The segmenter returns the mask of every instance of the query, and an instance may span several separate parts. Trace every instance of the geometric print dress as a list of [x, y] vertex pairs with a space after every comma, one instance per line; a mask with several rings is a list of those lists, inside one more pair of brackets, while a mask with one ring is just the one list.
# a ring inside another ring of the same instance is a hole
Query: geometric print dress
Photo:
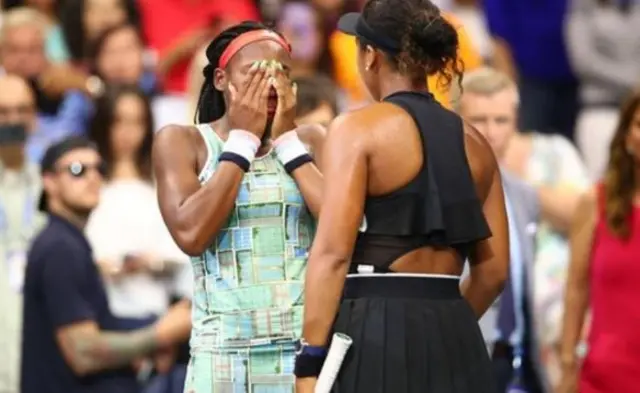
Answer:
[[[302, 326], [303, 288], [307, 260], [315, 229], [315, 223], [307, 208], [294, 180], [288, 175], [272, 150], [269, 154], [254, 160], [249, 171], [245, 174], [232, 212], [212, 243], [202, 255], [191, 258], [195, 281], [192, 308], [191, 357], [185, 384], [185, 393], [294, 393], [293, 365], [295, 356], [294, 343], [300, 336]], [[208, 158], [199, 176], [200, 184], [205, 184], [213, 175], [224, 143], [208, 124], [197, 126], [207, 146]]]

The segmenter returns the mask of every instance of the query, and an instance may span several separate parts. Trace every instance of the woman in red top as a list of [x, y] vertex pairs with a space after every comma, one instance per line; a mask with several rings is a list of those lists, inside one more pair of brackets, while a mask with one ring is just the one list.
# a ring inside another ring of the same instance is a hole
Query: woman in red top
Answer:
[[[559, 391], [563, 393], [633, 393], [639, 391], [640, 381], [640, 92], [636, 92], [622, 108], [619, 125], [611, 144], [608, 167], [603, 183], [589, 195], [585, 196], [571, 231], [571, 261], [566, 292], [564, 321], [561, 350], [563, 376]], [[588, 339], [588, 351], [583, 363], [579, 366], [576, 351], [588, 306], [592, 313], [591, 324]]]

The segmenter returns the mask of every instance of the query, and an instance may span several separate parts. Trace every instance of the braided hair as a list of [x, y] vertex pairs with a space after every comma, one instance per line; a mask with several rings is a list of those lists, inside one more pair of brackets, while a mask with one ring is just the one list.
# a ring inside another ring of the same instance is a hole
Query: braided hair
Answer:
[[213, 84], [214, 78], [214, 72], [224, 51], [233, 40], [242, 34], [256, 30], [272, 30], [261, 23], [253, 21], [246, 21], [229, 28], [220, 33], [208, 46], [206, 50], [206, 55], [208, 63], [203, 70], [204, 81], [200, 93], [195, 115], [195, 122], [200, 124], [207, 123], [220, 119], [226, 113], [226, 105], [224, 99], [223, 93], [215, 88]]

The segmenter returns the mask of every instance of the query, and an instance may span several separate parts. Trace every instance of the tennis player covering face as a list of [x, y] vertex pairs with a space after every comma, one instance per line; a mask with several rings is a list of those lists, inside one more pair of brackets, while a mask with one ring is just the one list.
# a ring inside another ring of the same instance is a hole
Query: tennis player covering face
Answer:
[[[508, 272], [508, 233], [501, 179], [494, 155], [486, 141], [455, 114], [439, 105], [425, 87], [425, 74], [441, 73], [444, 83], [460, 76], [462, 66], [457, 59], [458, 40], [456, 31], [429, 0], [369, 0], [361, 14], [343, 15], [338, 28], [358, 38], [358, 68], [371, 96], [379, 102], [341, 116], [330, 125], [325, 147], [323, 204], [307, 270], [303, 333], [296, 361], [297, 393], [312, 393], [333, 331], [345, 334], [354, 339], [332, 391], [344, 393], [495, 393], [491, 365], [477, 321], [499, 294]], [[470, 279], [459, 288], [459, 277], [466, 259], [470, 260]]]
[[293, 389], [294, 343], [301, 331], [303, 278], [309, 249], [314, 233], [313, 215], [318, 213], [323, 181], [307, 147], [317, 152], [324, 133], [314, 128], [295, 128], [295, 88], [289, 80], [290, 47], [280, 35], [256, 23], [246, 22], [223, 31], [207, 48], [206, 53], [209, 63], [204, 69], [205, 80], [199, 101], [197, 126], [169, 126], [159, 132], [154, 143], [153, 157], [161, 209], [165, 221], [177, 244], [192, 257], [195, 282], [191, 344], [191, 358], [185, 391], [190, 393], [257, 392], [290, 393]]

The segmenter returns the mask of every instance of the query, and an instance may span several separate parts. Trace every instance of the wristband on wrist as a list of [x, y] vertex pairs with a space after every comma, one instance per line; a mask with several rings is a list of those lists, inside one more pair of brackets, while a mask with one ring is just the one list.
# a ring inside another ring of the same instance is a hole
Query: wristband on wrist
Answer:
[[260, 139], [255, 135], [247, 131], [241, 130], [231, 130], [227, 140], [223, 146], [222, 152], [218, 159], [219, 162], [226, 161], [234, 163], [246, 172], [248, 171], [253, 160], [261, 144]]
[[319, 376], [327, 356], [314, 356], [307, 354], [300, 354], [296, 355], [294, 367], [294, 375], [298, 378], [317, 377]]
[[290, 174], [296, 169], [305, 164], [313, 161], [307, 149], [299, 138], [295, 130], [293, 130], [283, 134], [276, 139], [273, 143], [276, 154], [278, 158], [284, 166], [285, 170]]

